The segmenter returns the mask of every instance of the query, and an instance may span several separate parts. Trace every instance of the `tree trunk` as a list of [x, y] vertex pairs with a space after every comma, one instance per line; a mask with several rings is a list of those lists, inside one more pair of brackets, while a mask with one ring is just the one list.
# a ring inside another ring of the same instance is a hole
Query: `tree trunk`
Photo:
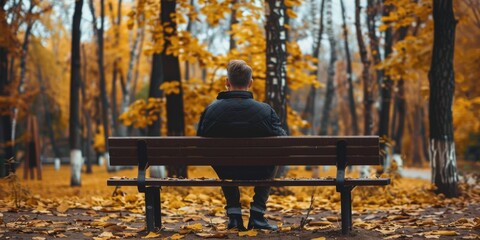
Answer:
[[92, 147], [92, 121], [91, 116], [89, 111], [84, 104], [87, 100], [86, 95], [86, 90], [87, 74], [87, 62], [88, 64], [87, 56], [85, 48], [85, 45], [82, 45], [82, 51], [83, 67], [83, 74], [80, 75], [82, 80], [80, 86], [81, 95], [82, 103], [82, 112], [87, 131], [87, 135], [86, 144], [84, 144], [83, 151], [85, 155], [86, 167], [86, 173], [88, 174], [92, 173], [91, 149]]
[[[0, 115], [0, 145], [3, 146], [3, 151], [0, 155], [0, 178], [7, 175], [7, 167], [6, 160], [13, 157], [13, 152], [10, 144], [11, 140], [11, 120], [10, 115], [2, 112]], [[0, 44], [0, 96], [5, 97], [9, 95], [6, 88], [9, 83], [9, 69], [8, 44]], [[6, 5], [6, 0], [0, 0], [0, 28], [4, 29], [8, 29], [8, 24], [6, 20], [6, 13], [4, 9], [5, 3]], [[7, 35], [5, 30], [1, 34]]]
[[82, 164], [82, 159], [80, 147], [79, 110], [79, 96], [80, 74], [80, 38], [81, 34], [80, 29], [81, 18], [82, 12], [83, 0], [77, 0], [75, 3], [75, 8], [73, 17], [72, 32], [71, 76], [70, 99], [70, 109], [69, 132], [70, 155], [71, 167], [71, 186], [81, 186], [81, 177], [80, 179]]
[[362, 72], [363, 88], [364, 120], [364, 135], [372, 135], [372, 108], [373, 100], [370, 89], [370, 73], [369, 75], [370, 62], [365, 44], [363, 37], [360, 19], [360, 14], [361, 8], [359, 0], [355, 0], [355, 5], [356, 9], [355, 14], [355, 23], [357, 40], [359, 48], [360, 56], [363, 67]]
[[402, 77], [397, 83], [397, 89], [398, 91], [395, 98], [395, 108], [396, 116], [393, 120], [398, 124], [392, 124], [392, 133], [395, 143], [393, 151], [394, 154], [401, 154], [402, 146], [402, 141], [404, 130], [405, 125], [406, 107], [405, 93], [404, 84], [404, 80]]
[[455, 89], [454, 68], [453, 63], [456, 21], [454, 17], [452, 0], [433, 0], [433, 7], [434, 33], [434, 40], [432, 54], [432, 60], [429, 75], [430, 92], [429, 103], [430, 145], [430, 158], [432, 169], [432, 180], [436, 187], [438, 192], [443, 194], [447, 197], [454, 197], [458, 196], [458, 177], [457, 172], [455, 146], [453, 134], [452, 111], [453, 98]]
[[[379, 114], [379, 136], [385, 140], [390, 139], [389, 128], [390, 116], [391, 94], [393, 83], [389, 75], [384, 75], [381, 85], [381, 108]], [[385, 32], [385, 36], [384, 41], [385, 41], [384, 48], [384, 60], [388, 57], [392, 51], [393, 38], [392, 37], [392, 28], [389, 26]], [[391, 5], [386, 5], [384, 2], [383, 16], [388, 16], [393, 6]], [[387, 152], [387, 146], [383, 140], [380, 144], [380, 150], [386, 152]], [[385, 157], [381, 163], [384, 167], [386, 164], [385, 160], [389, 158]]]
[[[311, 123], [309, 134], [314, 134], [315, 130], [315, 102], [317, 89], [312, 85], [307, 96], [305, 108], [302, 114], [302, 118], [305, 119]], [[323, 16], [324, 10], [325, 0], [321, 0], [320, 17], [318, 34], [314, 40], [314, 45], [312, 55], [318, 59], [320, 56], [320, 49], [324, 26], [323, 21]], [[318, 81], [320, 81], [319, 77], [319, 73], [320, 61], [318, 61], [317, 68], [312, 74], [316, 76]]]
[[[228, 30], [232, 31], [232, 27], [233, 25], [238, 23], [238, 21], [236, 17], [237, 9], [234, 5], [237, 4], [238, 0], [231, 0], [232, 7], [232, 11], [230, 21], [230, 29]], [[236, 45], [235, 40], [232, 36], [232, 34], [230, 34], [229, 43], [229, 49], [230, 51], [236, 48]]]
[[[162, 70], [165, 82], [178, 82], [179, 93], [177, 94], [171, 93], [166, 96], [167, 106], [167, 131], [169, 136], [184, 136], [184, 118], [183, 95], [179, 63], [178, 57], [171, 54], [166, 54], [167, 50], [171, 44], [170, 37], [177, 35], [176, 22], [172, 20], [171, 15], [175, 13], [176, 5], [176, 1], [162, 0], [161, 13], [161, 20], [162, 24], [168, 24], [174, 30], [171, 32], [164, 31], [165, 43], [164, 50], [161, 56], [162, 62]], [[168, 174], [170, 177], [174, 176], [187, 178], [187, 166], [168, 166]]]
[[[111, 108], [112, 112], [112, 131], [113, 131], [112, 135], [118, 135], [118, 124], [117, 119], [118, 119], [117, 96], [117, 74], [119, 70], [119, 66], [120, 57], [116, 56], [114, 59], [112, 71], [111, 96], [112, 94], [111, 100], [112, 104]], [[114, 43], [114, 47], [118, 49], [120, 35], [121, 13], [121, 8], [122, 0], [118, 0], [117, 20], [115, 20], [113, 12], [113, 6], [112, 2], [109, 2], [109, 7], [111, 14], [111, 21], [114, 25], [114, 30], [115, 36]]]
[[327, 7], [326, 11], [327, 19], [327, 32], [329, 40], [330, 46], [330, 60], [328, 68], [328, 74], [327, 81], [326, 94], [323, 111], [322, 112], [321, 123], [319, 135], [328, 135], [328, 130], [331, 107], [335, 93], [334, 81], [336, 60], [337, 60], [336, 51], [336, 41], [334, 37], [333, 25], [332, 16], [332, 4], [331, 0], [327, 0]]
[[[368, 0], [367, 19], [367, 23], [368, 33], [370, 45], [370, 50], [374, 65], [378, 65], [381, 61], [380, 49], [379, 48], [379, 41], [377, 35], [376, 18], [378, 14], [378, 3], [375, 2], [375, 0]], [[384, 72], [383, 69], [376, 69], [376, 77], [378, 86], [381, 86], [382, 81]], [[380, 91], [382, 89], [379, 87]]]
[[266, 25], [266, 68], [266, 79], [265, 102], [271, 106], [278, 115], [282, 123], [282, 126], [288, 134], [286, 96], [287, 89], [286, 68], [286, 41], [287, 33], [284, 26], [286, 7], [283, 1], [268, 0], [268, 5]]
[[[27, 27], [24, 36], [24, 40], [22, 46], [20, 61], [20, 80], [17, 87], [18, 96], [22, 95], [24, 91], [24, 86], [26, 74], [26, 62], [28, 53], [29, 39], [34, 22], [34, 20], [27, 18]], [[15, 155], [16, 149], [16, 129], [18, 114], [18, 110], [17, 106], [14, 106], [13, 111], [11, 134], [13, 155]], [[31, 3], [28, 11], [27, 16], [32, 15], [33, 9], [35, 7], [35, 3]], [[15, 165], [11, 163], [10, 169], [13, 173], [15, 170]]]
[[40, 87], [41, 95], [42, 93], [42, 101], [44, 110], [45, 120], [45, 124], [47, 128], [47, 132], [55, 158], [61, 159], [61, 155], [56, 143], [52, 120], [52, 115], [50, 111], [51, 107], [49, 107], [48, 99], [45, 85], [43, 81], [43, 76], [40, 65], [37, 65], [37, 75]]
[[100, 0], [100, 27], [101, 28], [97, 29], [96, 24], [96, 19], [94, 7], [93, 0], [90, 0], [90, 9], [92, 13], [93, 21], [93, 27], [96, 34], [97, 40], [97, 58], [99, 73], [100, 80], [99, 84], [100, 92], [101, 110], [102, 122], [104, 132], [105, 150], [104, 156], [106, 160], [106, 167], [108, 172], [116, 171], [116, 168], [110, 166], [109, 161], [108, 150], [109, 122], [109, 105], [107, 93], [106, 88], [105, 71], [104, 64], [104, 41], [103, 37], [104, 31], [104, 0]]
[[353, 135], [358, 135], [359, 131], [358, 129], [357, 116], [355, 104], [354, 94], [353, 92], [354, 88], [352, 80], [352, 64], [349, 47], [348, 37], [348, 33], [346, 24], [345, 9], [343, 0], [340, 0], [341, 7], [342, 13], [343, 24], [342, 24], [344, 39], [344, 44], [346, 55], [347, 70], [348, 92], [349, 108], [351, 116], [351, 124], [353, 132]]

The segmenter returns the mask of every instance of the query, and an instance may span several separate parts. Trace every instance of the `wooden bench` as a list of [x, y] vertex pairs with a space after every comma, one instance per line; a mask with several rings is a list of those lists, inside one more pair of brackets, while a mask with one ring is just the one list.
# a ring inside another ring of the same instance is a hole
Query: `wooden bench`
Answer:
[[[345, 178], [345, 168], [349, 165], [380, 165], [379, 136], [305, 136], [299, 137], [284, 136], [280, 137], [250, 138], [214, 138], [192, 137], [109, 137], [109, 144], [110, 164], [116, 166], [138, 165], [138, 178], [112, 178], [107, 181], [108, 186], [137, 186], [139, 191], [145, 193], [147, 231], [151, 231], [156, 228], [161, 228], [161, 215], [160, 186], [195, 186], [199, 187], [216, 186], [336, 186], [336, 191], [341, 194], [341, 210], [342, 232], [347, 234], [352, 225], [351, 190], [356, 186], [389, 185], [390, 179], [384, 178], [377, 179], [355, 178]], [[148, 167], [155, 165], [182, 165], [197, 166], [201, 165], [236, 166], [300, 165], [309, 165], [314, 166], [333, 165], [337, 166], [336, 178], [248, 180], [190, 179], [146, 178], [145, 174]]]

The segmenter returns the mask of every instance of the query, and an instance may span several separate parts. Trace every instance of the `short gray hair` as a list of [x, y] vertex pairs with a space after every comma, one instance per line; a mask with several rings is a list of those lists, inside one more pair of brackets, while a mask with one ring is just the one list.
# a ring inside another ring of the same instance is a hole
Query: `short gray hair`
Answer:
[[230, 82], [231, 85], [235, 87], [247, 87], [250, 82], [252, 78], [252, 69], [245, 61], [241, 60], [232, 60], [228, 62], [227, 70], [228, 78]]

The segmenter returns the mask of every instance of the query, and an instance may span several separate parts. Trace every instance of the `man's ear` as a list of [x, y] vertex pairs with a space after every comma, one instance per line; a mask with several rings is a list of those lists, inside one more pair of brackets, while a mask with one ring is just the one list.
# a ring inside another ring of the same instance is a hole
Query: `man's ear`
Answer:
[[250, 79], [248, 86], [249, 89], [251, 87], [253, 83], [253, 79]]
[[230, 82], [228, 78], [226, 78], [226, 81], [225, 86], [227, 89], [228, 91], [231, 87], [231, 86]]

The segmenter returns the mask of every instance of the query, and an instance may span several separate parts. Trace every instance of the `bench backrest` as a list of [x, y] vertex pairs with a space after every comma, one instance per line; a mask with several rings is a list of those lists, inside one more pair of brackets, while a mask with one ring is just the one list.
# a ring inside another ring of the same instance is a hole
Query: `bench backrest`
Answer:
[[347, 165], [380, 165], [379, 148], [379, 136], [282, 136], [280, 137], [250, 138], [215, 138], [193, 137], [109, 137], [109, 144], [110, 165], [138, 165], [138, 147], [143, 148], [142, 152], [147, 151], [141, 156], [147, 156], [149, 165], [222, 165], [226, 166], [245, 165], [337, 165], [337, 151], [346, 152]]

